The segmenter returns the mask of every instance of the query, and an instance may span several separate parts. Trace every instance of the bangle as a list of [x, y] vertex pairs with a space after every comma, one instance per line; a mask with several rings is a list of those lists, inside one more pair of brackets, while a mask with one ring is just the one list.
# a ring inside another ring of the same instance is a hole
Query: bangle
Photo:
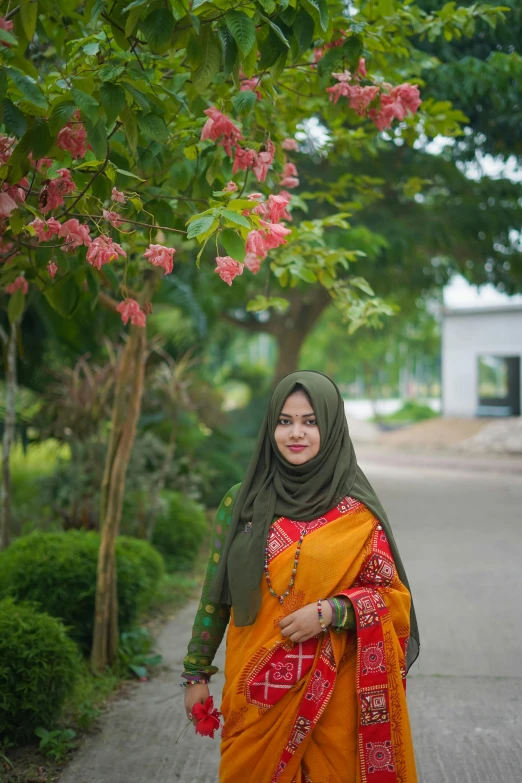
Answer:
[[183, 682], [179, 684], [181, 688], [182, 687], [186, 687], [190, 685], [199, 684], [207, 684], [211, 681], [210, 680], [205, 678], [200, 678], [196, 679], [190, 679]]
[[321, 628], [322, 631], [325, 632], [328, 630], [327, 627], [324, 622], [322, 615], [322, 609], [321, 607], [322, 599], [318, 599], [317, 604], [317, 608], [319, 621]]

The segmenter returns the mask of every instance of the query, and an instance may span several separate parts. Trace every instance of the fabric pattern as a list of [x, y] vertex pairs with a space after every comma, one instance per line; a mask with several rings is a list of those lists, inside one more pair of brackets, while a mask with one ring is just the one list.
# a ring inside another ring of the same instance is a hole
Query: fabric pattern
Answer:
[[[233, 504], [239, 489], [239, 483], [225, 495], [216, 514], [211, 535], [211, 543], [208, 563], [199, 605], [192, 629], [192, 635], [187, 654], [183, 660], [184, 674], [213, 676], [219, 669], [212, 663], [222, 640], [230, 617], [230, 607], [226, 604], [215, 604], [208, 598], [209, 587], [223, 548], [223, 544], [230, 522]], [[268, 541], [269, 563], [287, 547], [295, 544], [303, 531], [303, 527], [307, 527], [307, 535], [341, 514], [361, 507], [361, 503], [351, 498], [345, 498], [338, 506], [324, 516], [309, 522], [294, 521], [282, 518], [275, 520], [270, 529]], [[346, 629], [355, 627], [355, 615], [350, 600], [345, 596], [339, 595], [340, 600], [345, 602], [347, 611], [342, 626], [331, 626], [339, 633]], [[299, 601], [299, 593], [295, 592], [286, 598], [284, 609], [274, 621], [277, 626], [281, 618], [305, 604]], [[306, 553], [302, 553], [300, 557], [306, 557]]]

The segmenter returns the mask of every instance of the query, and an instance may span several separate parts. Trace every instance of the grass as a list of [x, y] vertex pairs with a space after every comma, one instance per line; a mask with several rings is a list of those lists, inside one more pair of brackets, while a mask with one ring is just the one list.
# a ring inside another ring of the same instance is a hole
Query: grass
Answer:
[[413, 400], [407, 400], [399, 410], [392, 414], [379, 416], [379, 421], [393, 423], [413, 423], [437, 417], [441, 415], [436, 412], [428, 405], [423, 404]]

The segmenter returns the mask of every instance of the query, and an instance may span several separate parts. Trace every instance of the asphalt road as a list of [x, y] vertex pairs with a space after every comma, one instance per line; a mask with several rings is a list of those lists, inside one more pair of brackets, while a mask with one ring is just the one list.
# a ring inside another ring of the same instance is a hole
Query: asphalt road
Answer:
[[[421, 631], [422, 655], [409, 674], [408, 698], [421, 783], [522, 783], [522, 631], [520, 603], [522, 592], [522, 476], [498, 467], [499, 473], [486, 467], [467, 471], [464, 463], [448, 465], [424, 460], [422, 467], [407, 459], [394, 462], [392, 454], [388, 463], [360, 460], [388, 511], [410, 580]], [[183, 690], [178, 685], [181, 662], [186, 650], [196, 603], [192, 602], [162, 630], [158, 645], [168, 667], [160, 676], [136, 688], [130, 697], [118, 700], [105, 715], [96, 734], [87, 738], [59, 782], [63, 783], [217, 783], [218, 742], [196, 737], [190, 727], [176, 744], [175, 739], [186, 723], [183, 707]], [[218, 675], [210, 689], [218, 703], [223, 682]], [[216, 662], [222, 668], [223, 644]]]

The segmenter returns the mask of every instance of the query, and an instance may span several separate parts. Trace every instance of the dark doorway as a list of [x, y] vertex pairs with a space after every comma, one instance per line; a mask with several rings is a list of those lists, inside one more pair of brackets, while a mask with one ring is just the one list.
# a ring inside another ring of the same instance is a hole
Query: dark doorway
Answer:
[[520, 357], [506, 357], [490, 355], [478, 356], [478, 401], [477, 416], [517, 416], [521, 415], [520, 396]]

